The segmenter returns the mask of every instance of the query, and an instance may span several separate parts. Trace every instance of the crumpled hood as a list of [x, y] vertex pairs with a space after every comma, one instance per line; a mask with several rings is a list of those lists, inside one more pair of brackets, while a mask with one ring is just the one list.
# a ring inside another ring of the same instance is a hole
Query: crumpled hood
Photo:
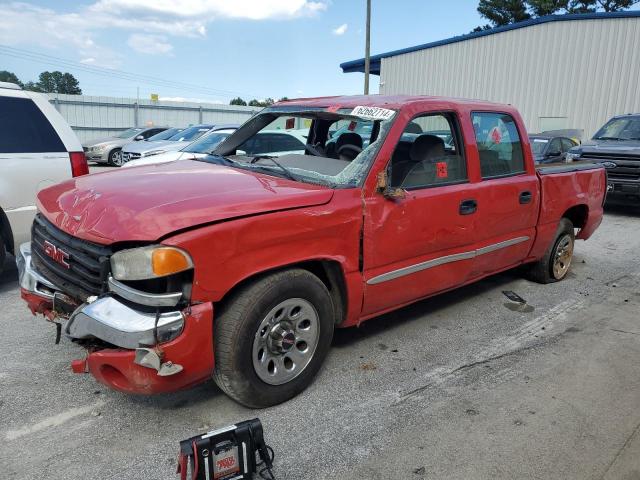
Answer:
[[199, 161], [182, 161], [114, 171], [79, 177], [42, 190], [38, 195], [38, 207], [45, 217], [64, 231], [79, 238], [102, 244], [127, 241], [153, 241], [179, 230], [231, 218], [328, 203], [334, 194], [332, 189], [224, 166], [215, 165]]

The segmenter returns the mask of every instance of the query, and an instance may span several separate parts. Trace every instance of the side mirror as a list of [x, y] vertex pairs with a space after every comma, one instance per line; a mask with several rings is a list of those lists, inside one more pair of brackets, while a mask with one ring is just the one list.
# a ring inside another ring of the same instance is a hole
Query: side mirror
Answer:
[[144, 140], [144, 136], [142, 135], [138, 135], [133, 139], [136, 141]]
[[388, 174], [386, 170], [382, 170], [384, 171], [379, 172], [377, 178], [377, 190], [386, 198], [390, 200], [398, 200], [406, 198], [406, 192], [404, 189], [390, 186], [388, 180]]
[[243, 150], [237, 149], [236, 151], [236, 155], [240, 156], [244, 156], [247, 155], [247, 152]]

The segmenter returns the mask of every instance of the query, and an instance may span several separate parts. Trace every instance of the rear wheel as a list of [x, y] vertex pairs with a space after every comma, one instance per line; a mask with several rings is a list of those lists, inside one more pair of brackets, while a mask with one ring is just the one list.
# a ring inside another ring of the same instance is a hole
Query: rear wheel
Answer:
[[108, 163], [113, 166], [117, 166], [119, 167], [123, 165], [124, 163], [121, 149], [115, 149], [109, 153]]
[[220, 314], [214, 321], [215, 361], [214, 380], [224, 392], [243, 405], [254, 408], [262, 408], [278, 404], [293, 397], [302, 391], [312, 382], [329, 350], [334, 328], [333, 304], [327, 288], [315, 275], [303, 269], [293, 269], [271, 274], [248, 284], [230, 298], [220, 309]]
[[554, 240], [542, 259], [532, 265], [528, 273], [529, 278], [537, 282], [546, 284], [563, 280], [569, 272], [573, 256], [575, 239], [573, 223], [564, 217], [559, 224]]

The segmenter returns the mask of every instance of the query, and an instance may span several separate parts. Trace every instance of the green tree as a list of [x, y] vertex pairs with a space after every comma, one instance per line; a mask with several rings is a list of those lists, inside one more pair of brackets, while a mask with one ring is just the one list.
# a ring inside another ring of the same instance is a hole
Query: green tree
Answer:
[[261, 100], [253, 99], [247, 103], [249, 106], [266, 107], [271, 105], [275, 103], [274, 99], [269, 97], [267, 99]]
[[59, 71], [52, 71], [54, 72], [45, 71], [40, 74], [38, 82], [34, 85], [37, 91], [48, 93], [73, 94], [78, 95], [82, 94], [82, 90], [80, 89], [78, 80], [71, 73], [63, 73]]
[[522, 21], [532, 17], [527, 10], [527, 5], [524, 0], [480, 0], [477, 10], [484, 18], [488, 19], [493, 27], [505, 25]]
[[[543, 16], [553, 14], [562, 14], [569, 13], [574, 14], [594, 12], [597, 10], [596, 0], [528, 0], [529, 7], [534, 16]], [[638, 0], [630, 0], [634, 2]]]
[[31, 81], [29, 81], [25, 83], [23, 88], [26, 90], [37, 92], [43, 92], [38, 83]]
[[12, 72], [6, 71], [7, 70], [3, 70], [1, 71], [0, 72], [0, 82], [7, 82], [16, 84], [20, 86], [21, 87], [23, 87], [23, 84], [16, 75]]
[[613, 12], [627, 9], [640, 2], [640, 0], [479, 0], [478, 12], [489, 21], [490, 25], [476, 27], [473, 31], [481, 31], [486, 29], [518, 22], [531, 18], [554, 14], [577, 14], [594, 12], [598, 11]]
[[230, 101], [230, 105], [234, 105], [245, 106], [247, 105], [247, 102], [245, 101], [240, 97], [236, 97]]
[[611, 12], [624, 10], [629, 8], [640, 1], [640, 0], [597, 0], [598, 6], [607, 12]]

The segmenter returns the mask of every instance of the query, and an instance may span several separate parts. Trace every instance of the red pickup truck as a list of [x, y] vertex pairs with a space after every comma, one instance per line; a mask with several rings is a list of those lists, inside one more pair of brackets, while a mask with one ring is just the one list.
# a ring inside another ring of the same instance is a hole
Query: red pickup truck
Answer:
[[[207, 155], [198, 158], [80, 177], [41, 191], [30, 244], [22, 245], [18, 260], [22, 295], [32, 311], [63, 325], [65, 335], [87, 348], [86, 358], [72, 362], [74, 372], [89, 372], [103, 384], [128, 393], [155, 393], [183, 389], [213, 377], [222, 390], [245, 406], [262, 407], [277, 404], [299, 393], [313, 380], [330, 348], [334, 328], [351, 327], [380, 314], [526, 263], [530, 277], [545, 284], [564, 279], [570, 266], [575, 238], [588, 239], [601, 222], [606, 189], [606, 173], [600, 165], [579, 163], [534, 167], [528, 136], [519, 113], [511, 106], [468, 100], [431, 97], [356, 96], [306, 99], [279, 103], [254, 116]], [[307, 145], [256, 133], [291, 128], [303, 129]]]

